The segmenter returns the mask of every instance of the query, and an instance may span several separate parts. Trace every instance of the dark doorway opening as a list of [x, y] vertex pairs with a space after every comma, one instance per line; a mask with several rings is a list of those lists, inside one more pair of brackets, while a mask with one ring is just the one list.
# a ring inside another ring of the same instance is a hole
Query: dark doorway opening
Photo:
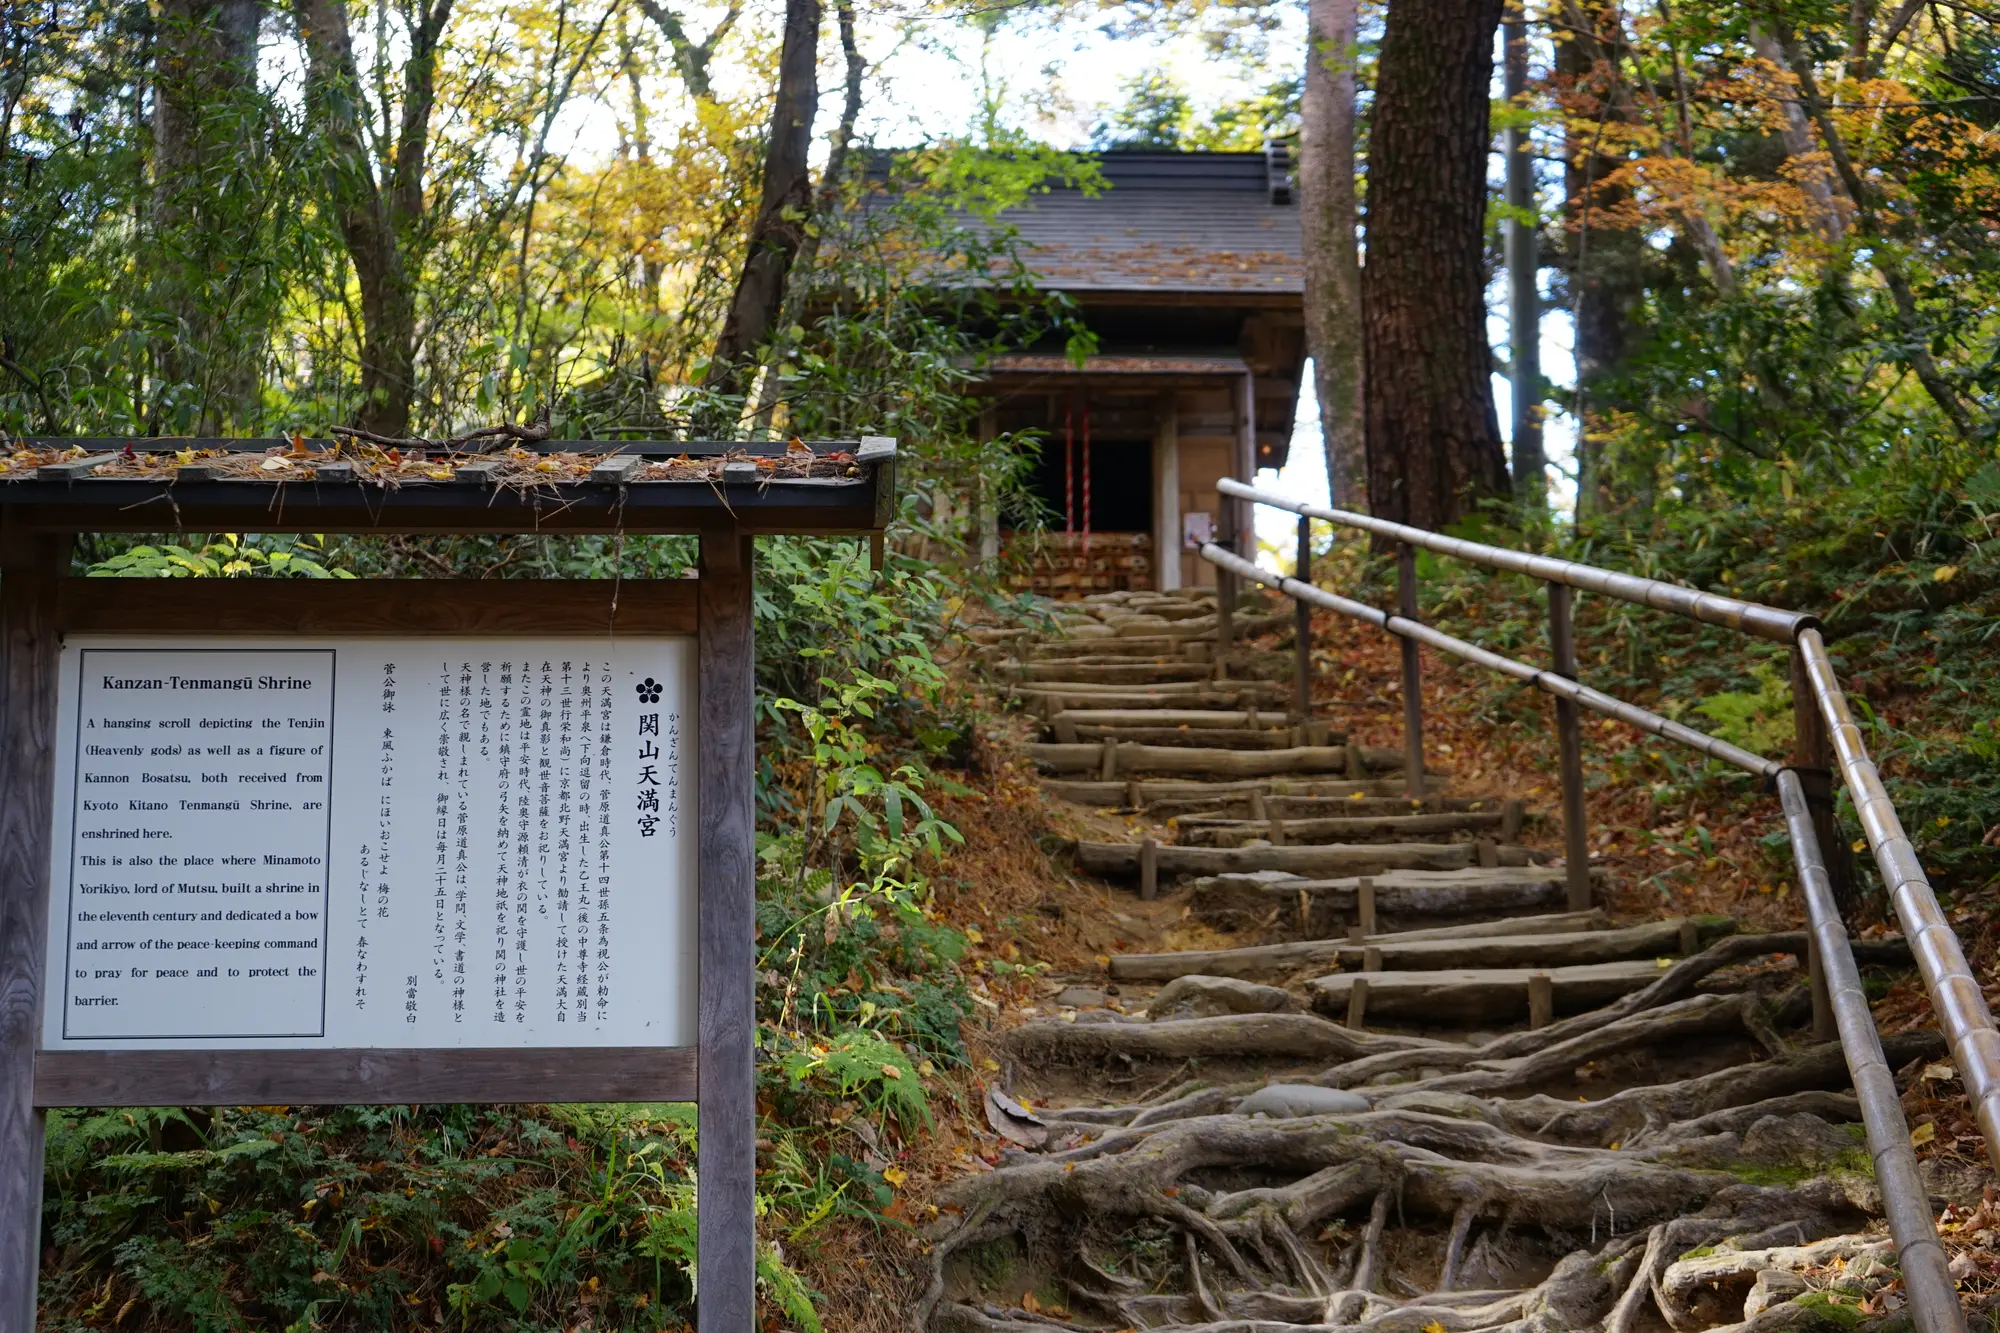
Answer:
[[1064, 439], [1058, 434], [1044, 440], [1028, 486], [1041, 504], [1046, 527], [1051, 531], [1150, 533], [1152, 527], [1153, 453], [1151, 442], [1119, 439], [1091, 439], [1087, 453], [1081, 438], [1066, 447]]

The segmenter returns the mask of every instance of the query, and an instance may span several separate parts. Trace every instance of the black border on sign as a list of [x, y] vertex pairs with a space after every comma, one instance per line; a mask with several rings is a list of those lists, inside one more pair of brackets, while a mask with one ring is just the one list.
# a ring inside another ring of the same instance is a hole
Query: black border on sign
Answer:
[[[61, 1033], [64, 1042], [172, 1040], [274, 1040], [326, 1037], [332, 884], [331, 839], [333, 824], [333, 771], [340, 654], [337, 648], [274, 648], [257, 650], [270, 653], [326, 655], [329, 659], [327, 714], [329, 736], [327, 744], [326, 841], [321, 860], [322, 878], [319, 1026], [314, 1032], [206, 1033], [75, 1035], [69, 1031], [70, 987], [73, 976], [73, 929], [77, 908], [75, 897], [77, 821], [81, 779], [82, 711], [88, 656], [94, 652], [132, 652], [133, 648], [78, 648], [71, 806], [69, 815], [70, 843], [67, 864], [67, 916], [63, 924], [63, 1007]], [[216, 652], [217, 648], [162, 648], [150, 650], [158, 654]]]

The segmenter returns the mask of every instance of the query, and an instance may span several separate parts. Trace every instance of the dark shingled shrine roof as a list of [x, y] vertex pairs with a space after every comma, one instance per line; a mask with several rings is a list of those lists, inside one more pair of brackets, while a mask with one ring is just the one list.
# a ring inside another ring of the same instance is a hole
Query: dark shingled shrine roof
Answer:
[[1303, 270], [1298, 207], [1293, 203], [1288, 160], [1260, 153], [1103, 152], [1097, 159], [1107, 187], [1093, 197], [1076, 188], [1055, 188], [1000, 216], [1019, 231], [1030, 267], [1052, 288], [1076, 293], [1130, 291], [1302, 294]]

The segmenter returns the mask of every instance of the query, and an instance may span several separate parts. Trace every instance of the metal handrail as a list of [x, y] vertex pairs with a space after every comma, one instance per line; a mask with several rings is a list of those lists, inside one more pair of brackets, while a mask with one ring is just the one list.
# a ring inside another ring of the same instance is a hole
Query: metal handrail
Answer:
[[[1306, 573], [1311, 518], [1357, 528], [1399, 543], [1399, 615], [1267, 571], [1213, 541], [1199, 548], [1223, 581], [1224, 642], [1235, 580], [1243, 577], [1278, 590], [1299, 603], [1300, 700], [1310, 700], [1303, 682], [1310, 665], [1308, 603], [1378, 627], [1403, 640], [1406, 738], [1412, 794], [1422, 791], [1420, 668], [1413, 646], [1420, 642], [1535, 686], [1555, 696], [1563, 754], [1564, 828], [1572, 908], [1589, 891], [1577, 709], [1585, 706], [1772, 781], [1780, 797], [1807, 913], [1815, 1034], [1839, 1038], [1859, 1102], [1912, 1313], [1921, 1333], [1961, 1333], [1965, 1325], [1898, 1098], [1841, 920], [1834, 875], [1822, 847], [1846, 850], [1826, 792], [1814, 802], [1805, 784], [1837, 759], [1994, 1161], [2000, 1164], [2000, 1033], [1854, 723], [1814, 617], [1578, 564], [1475, 543], [1362, 515], [1312, 506], [1224, 478], [1222, 493], [1299, 514], [1300, 570]], [[1797, 744], [1792, 765], [1764, 758], [1576, 682], [1570, 619], [1570, 588], [1589, 590], [1792, 645], [1795, 697]], [[1555, 672], [1511, 659], [1425, 625], [1415, 618], [1414, 546], [1548, 582]]]
[[1211, 563], [1293, 597], [1367, 622], [1393, 635], [1408, 638], [1528, 683], [1543, 691], [1689, 747], [1768, 780], [1773, 779], [1787, 767], [1779, 761], [1766, 759], [1729, 743], [1546, 670], [1494, 653], [1417, 621], [1377, 609], [1290, 578], [1274, 575], [1211, 542], [1201, 547], [1200, 554]]
[[1950, 927], [1851, 714], [1818, 629], [1806, 629], [1797, 642], [1817, 706], [1827, 721], [1842, 773], [1882, 879], [1909, 942], [1993, 1162], [2000, 1158], [2000, 1032], [1954, 932]]
[[1937, 1235], [1902, 1107], [1834, 898], [1830, 878], [1820, 851], [1804, 789], [1795, 771], [1781, 771], [1776, 782], [1795, 856], [1796, 869], [1845, 1058], [1861, 1109], [1868, 1147], [1899, 1259], [1898, 1267], [1921, 1330], [1964, 1328], [1963, 1318], [1944, 1252]]
[[1739, 630], [1774, 642], [1791, 643], [1799, 632], [1820, 623], [1816, 617], [1565, 560], [1473, 542], [1353, 512], [1313, 506], [1224, 477], [1217, 485], [1223, 494], [1360, 530], [1398, 542], [1483, 565], [1684, 615], [1697, 620]]

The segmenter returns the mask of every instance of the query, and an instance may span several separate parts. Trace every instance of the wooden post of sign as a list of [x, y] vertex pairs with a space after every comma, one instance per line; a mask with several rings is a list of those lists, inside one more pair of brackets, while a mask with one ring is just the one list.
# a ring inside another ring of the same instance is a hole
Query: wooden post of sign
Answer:
[[56, 623], [57, 580], [67, 540], [10, 529], [0, 532], [0, 1333], [34, 1333], [44, 1152], [44, 1119], [33, 1103], [34, 1061], [40, 1038], [50, 884], [59, 640]]
[[751, 588], [752, 540], [726, 528], [701, 534], [699, 578], [699, 1009], [697, 1237], [699, 1274], [697, 1312], [699, 1333], [753, 1333], [755, 1322], [754, 864], [753, 857], [754, 714], [755, 702]]

